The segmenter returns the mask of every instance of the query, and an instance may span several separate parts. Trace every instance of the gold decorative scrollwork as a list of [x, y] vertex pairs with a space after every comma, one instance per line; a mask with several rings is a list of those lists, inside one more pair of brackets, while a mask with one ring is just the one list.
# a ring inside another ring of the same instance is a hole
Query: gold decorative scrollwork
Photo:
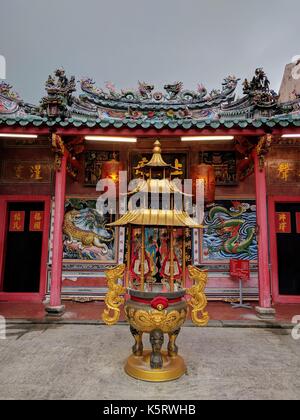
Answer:
[[54, 163], [54, 167], [56, 171], [60, 171], [61, 169], [61, 164], [62, 158], [65, 152], [65, 146], [61, 136], [55, 133], [51, 133], [51, 148], [55, 155]]
[[[113, 325], [117, 323], [119, 319], [120, 315], [120, 311], [119, 307], [124, 303], [124, 298], [120, 296], [125, 293], [126, 289], [121, 285], [117, 283], [119, 278], [123, 276], [125, 268], [125, 264], [123, 264], [111, 269], [104, 272], [107, 278], [108, 290], [105, 299], [105, 303], [107, 307], [104, 311], [102, 317], [103, 321], [108, 325]], [[111, 310], [113, 313], [110, 317], [110, 312]]]
[[149, 310], [145, 310], [137, 309], [129, 305], [125, 307], [126, 316], [129, 322], [134, 328], [140, 331], [146, 332], [150, 332], [155, 329], [159, 329], [166, 333], [170, 333], [178, 329], [182, 326], [185, 321], [187, 313], [187, 309], [175, 310], [168, 312], [167, 310], [161, 311], [153, 309]]
[[267, 155], [271, 147], [273, 141], [273, 137], [271, 134], [267, 134], [263, 136], [262, 136], [259, 141], [256, 148], [257, 155], [259, 159], [259, 167], [261, 171], [264, 169], [266, 155]]
[[[209, 316], [207, 311], [205, 311], [207, 304], [207, 299], [204, 291], [207, 283], [208, 275], [207, 271], [203, 271], [193, 266], [188, 267], [189, 274], [191, 278], [195, 283], [190, 289], [187, 289], [186, 293], [192, 297], [187, 303], [192, 307], [191, 315], [193, 323], [197, 326], [206, 326], [209, 320]], [[201, 313], [201, 317], [197, 316], [200, 311]]]

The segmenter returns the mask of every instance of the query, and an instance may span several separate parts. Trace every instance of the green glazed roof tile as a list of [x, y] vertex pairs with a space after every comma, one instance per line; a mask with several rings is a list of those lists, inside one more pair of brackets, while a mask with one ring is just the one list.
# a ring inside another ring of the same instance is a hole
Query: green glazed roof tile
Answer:
[[128, 125], [129, 128], [136, 128], [137, 126], [137, 125], [136, 121], [129, 121], [127, 125]]
[[60, 124], [60, 126], [65, 127], [69, 125], [69, 121], [67, 120], [63, 121], [61, 121]]
[[6, 122], [6, 124], [10, 126], [15, 125], [16, 121], [13, 119], [7, 119]]
[[219, 128], [220, 126], [220, 122], [216, 121], [212, 121], [214, 122], [211, 122], [210, 126], [215, 129]]
[[33, 123], [34, 126], [38, 126], [37, 127], [42, 125], [43, 123], [43, 121], [41, 120], [34, 120]]
[[261, 121], [259, 120], [254, 120], [252, 123], [253, 126], [257, 128], [259, 128], [263, 125]]
[[154, 123], [155, 128], [158, 129], [162, 129], [164, 126], [163, 122], [160, 122], [158, 121]]
[[118, 120], [120, 121], [116, 120], [114, 123], [114, 127], [116, 128], [120, 128], [124, 125], [123, 122], [124, 121]]
[[226, 121], [224, 125], [226, 126], [224, 127], [231, 128], [234, 126], [234, 122], [232, 121]]
[[100, 120], [100, 125], [102, 128], [106, 128], [110, 125], [109, 121], [103, 120], [101, 122]]
[[190, 121], [184, 121], [182, 125], [183, 128], [186, 129], [190, 129], [192, 126], [192, 122]]
[[279, 120], [279, 125], [283, 127], [286, 127], [290, 125], [289, 122], [290, 121], [282, 120], [280, 122]]
[[205, 127], [206, 126], [205, 122], [198, 122], [196, 125], [197, 128], [201, 129]]
[[178, 125], [177, 121], [170, 121], [168, 124], [169, 128], [174, 129], [178, 127]]
[[235, 119], [228, 119], [222, 118], [219, 120], [208, 119], [204, 120], [167, 118], [162, 121], [156, 117], [152, 118], [141, 118], [137, 119], [125, 118], [121, 120], [112, 118], [108, 119], [104, 119], [96, 118], [95, 120], [86, 118], [72, 117], [67, 119], [42, 117], [37, 115], [18, 116], [4, 115], [0, 116], [0, 124], [8, 126], [19, 125], [17, 126], [25, 127], [31, 124], [36, 127], [46, 124], [49, 128], [58, 125], [62, 127], [66, 127], [72, 125], [75, 127], [87, 127], [92, 128], [98, 125], [103, 128], [113, 126], [118, 129], [125, 126], [132, 129], [139, 127], [147, 129], [152, 126], [159, 130], [165, 127], [171, 129], [182, 128], [187, 130], [193, 127], [200, 129], [208, 128], [217, 129], [220, 127], [228, 128], [229, 129], [235, 127], [244, 129], [250, 125], [255, 128], [264, 127], [277, 127], [275, 126], [286, 127], [291, 126], [300, 127], [300, 115], [287, 115], [285, 116], [277, 116], [269, 118], [265, 117], [253, 120], [249, 118], [245, 119], [233, 118]]
[[270, 127], [274, 127], [276, 125], [275, 122], [271, 121], [268, 121], [267, 120], [266, 125]]
[[143, 121], [141, 125], [143, 129], [144, 128], [147, 129], [148, 128], [152, 125], [151, 124], [149, 121]]

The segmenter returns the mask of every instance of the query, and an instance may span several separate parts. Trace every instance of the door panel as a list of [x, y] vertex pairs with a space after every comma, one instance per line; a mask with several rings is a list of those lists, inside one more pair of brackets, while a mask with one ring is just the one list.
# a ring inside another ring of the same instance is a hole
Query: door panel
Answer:
[[291, 219], [291, 233], [276, 233], [278, 265], [278, 271], [279, 295], [294, 296], [300, 295], [300, 233], [297, 232], [296, 221], [296, 213], [300, 213], [300, 203], [275, 203], [275, 211], [278, 212], [290, 213]]
[[[44, 202], [10, 202], [7, 206], [8, 219], [6, 235], [6, 249], [4, 261], [4, 274], [3, 291], [13, 293], [38, 293], [40, 289], [40, 280], [41, 264], [43, 231], [30, 231], [30, 211], [44, 211]], [[9, 231], [9, 217], [11, 211], [25, 211], [25, 217], [24, 230], [19, 232]]]

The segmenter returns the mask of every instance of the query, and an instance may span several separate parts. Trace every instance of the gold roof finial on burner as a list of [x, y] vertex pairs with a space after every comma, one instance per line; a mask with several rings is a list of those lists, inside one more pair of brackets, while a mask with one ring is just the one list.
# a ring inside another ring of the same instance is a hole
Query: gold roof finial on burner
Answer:
[[154, 142], [153, 153], [161, 153], [161, 144], [159, 140], [157, 140]]
[[156, 140], [154, 144], [153, 150], [153, 154], [151, 159], [146, 165], [145, 163], [145, 167], [171, 167], [171, 165], [170, 165], [163, 160], [161, 153], [161, 142], [160, 144], [159, 140]]

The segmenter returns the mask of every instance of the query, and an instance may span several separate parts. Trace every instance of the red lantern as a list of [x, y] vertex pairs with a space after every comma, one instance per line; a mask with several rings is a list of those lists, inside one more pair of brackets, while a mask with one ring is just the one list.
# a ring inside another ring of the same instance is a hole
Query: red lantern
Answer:
[[122, 169], [122, 164], [118, 161], [114, 159], [111, 159], [113, 160], [103, 162], [102, 164], [101, 171], [101, 179], [105, 179], [107, 178], [111, 180], [115, 183], [116, 187], [116, 191], [118, 191], [119, 183], [119, 173]]
[[196, 184], [197, 180], [203, 180], [204, 186], [204, 199], [206, 203], [210, 203], [214, 202], [215, 198], [215, 174], [213, 166], [202, 163], [198, 165], [192, 165], [191, 169], [191, 173], [193, 189], [193, 198], [196, 199]]

